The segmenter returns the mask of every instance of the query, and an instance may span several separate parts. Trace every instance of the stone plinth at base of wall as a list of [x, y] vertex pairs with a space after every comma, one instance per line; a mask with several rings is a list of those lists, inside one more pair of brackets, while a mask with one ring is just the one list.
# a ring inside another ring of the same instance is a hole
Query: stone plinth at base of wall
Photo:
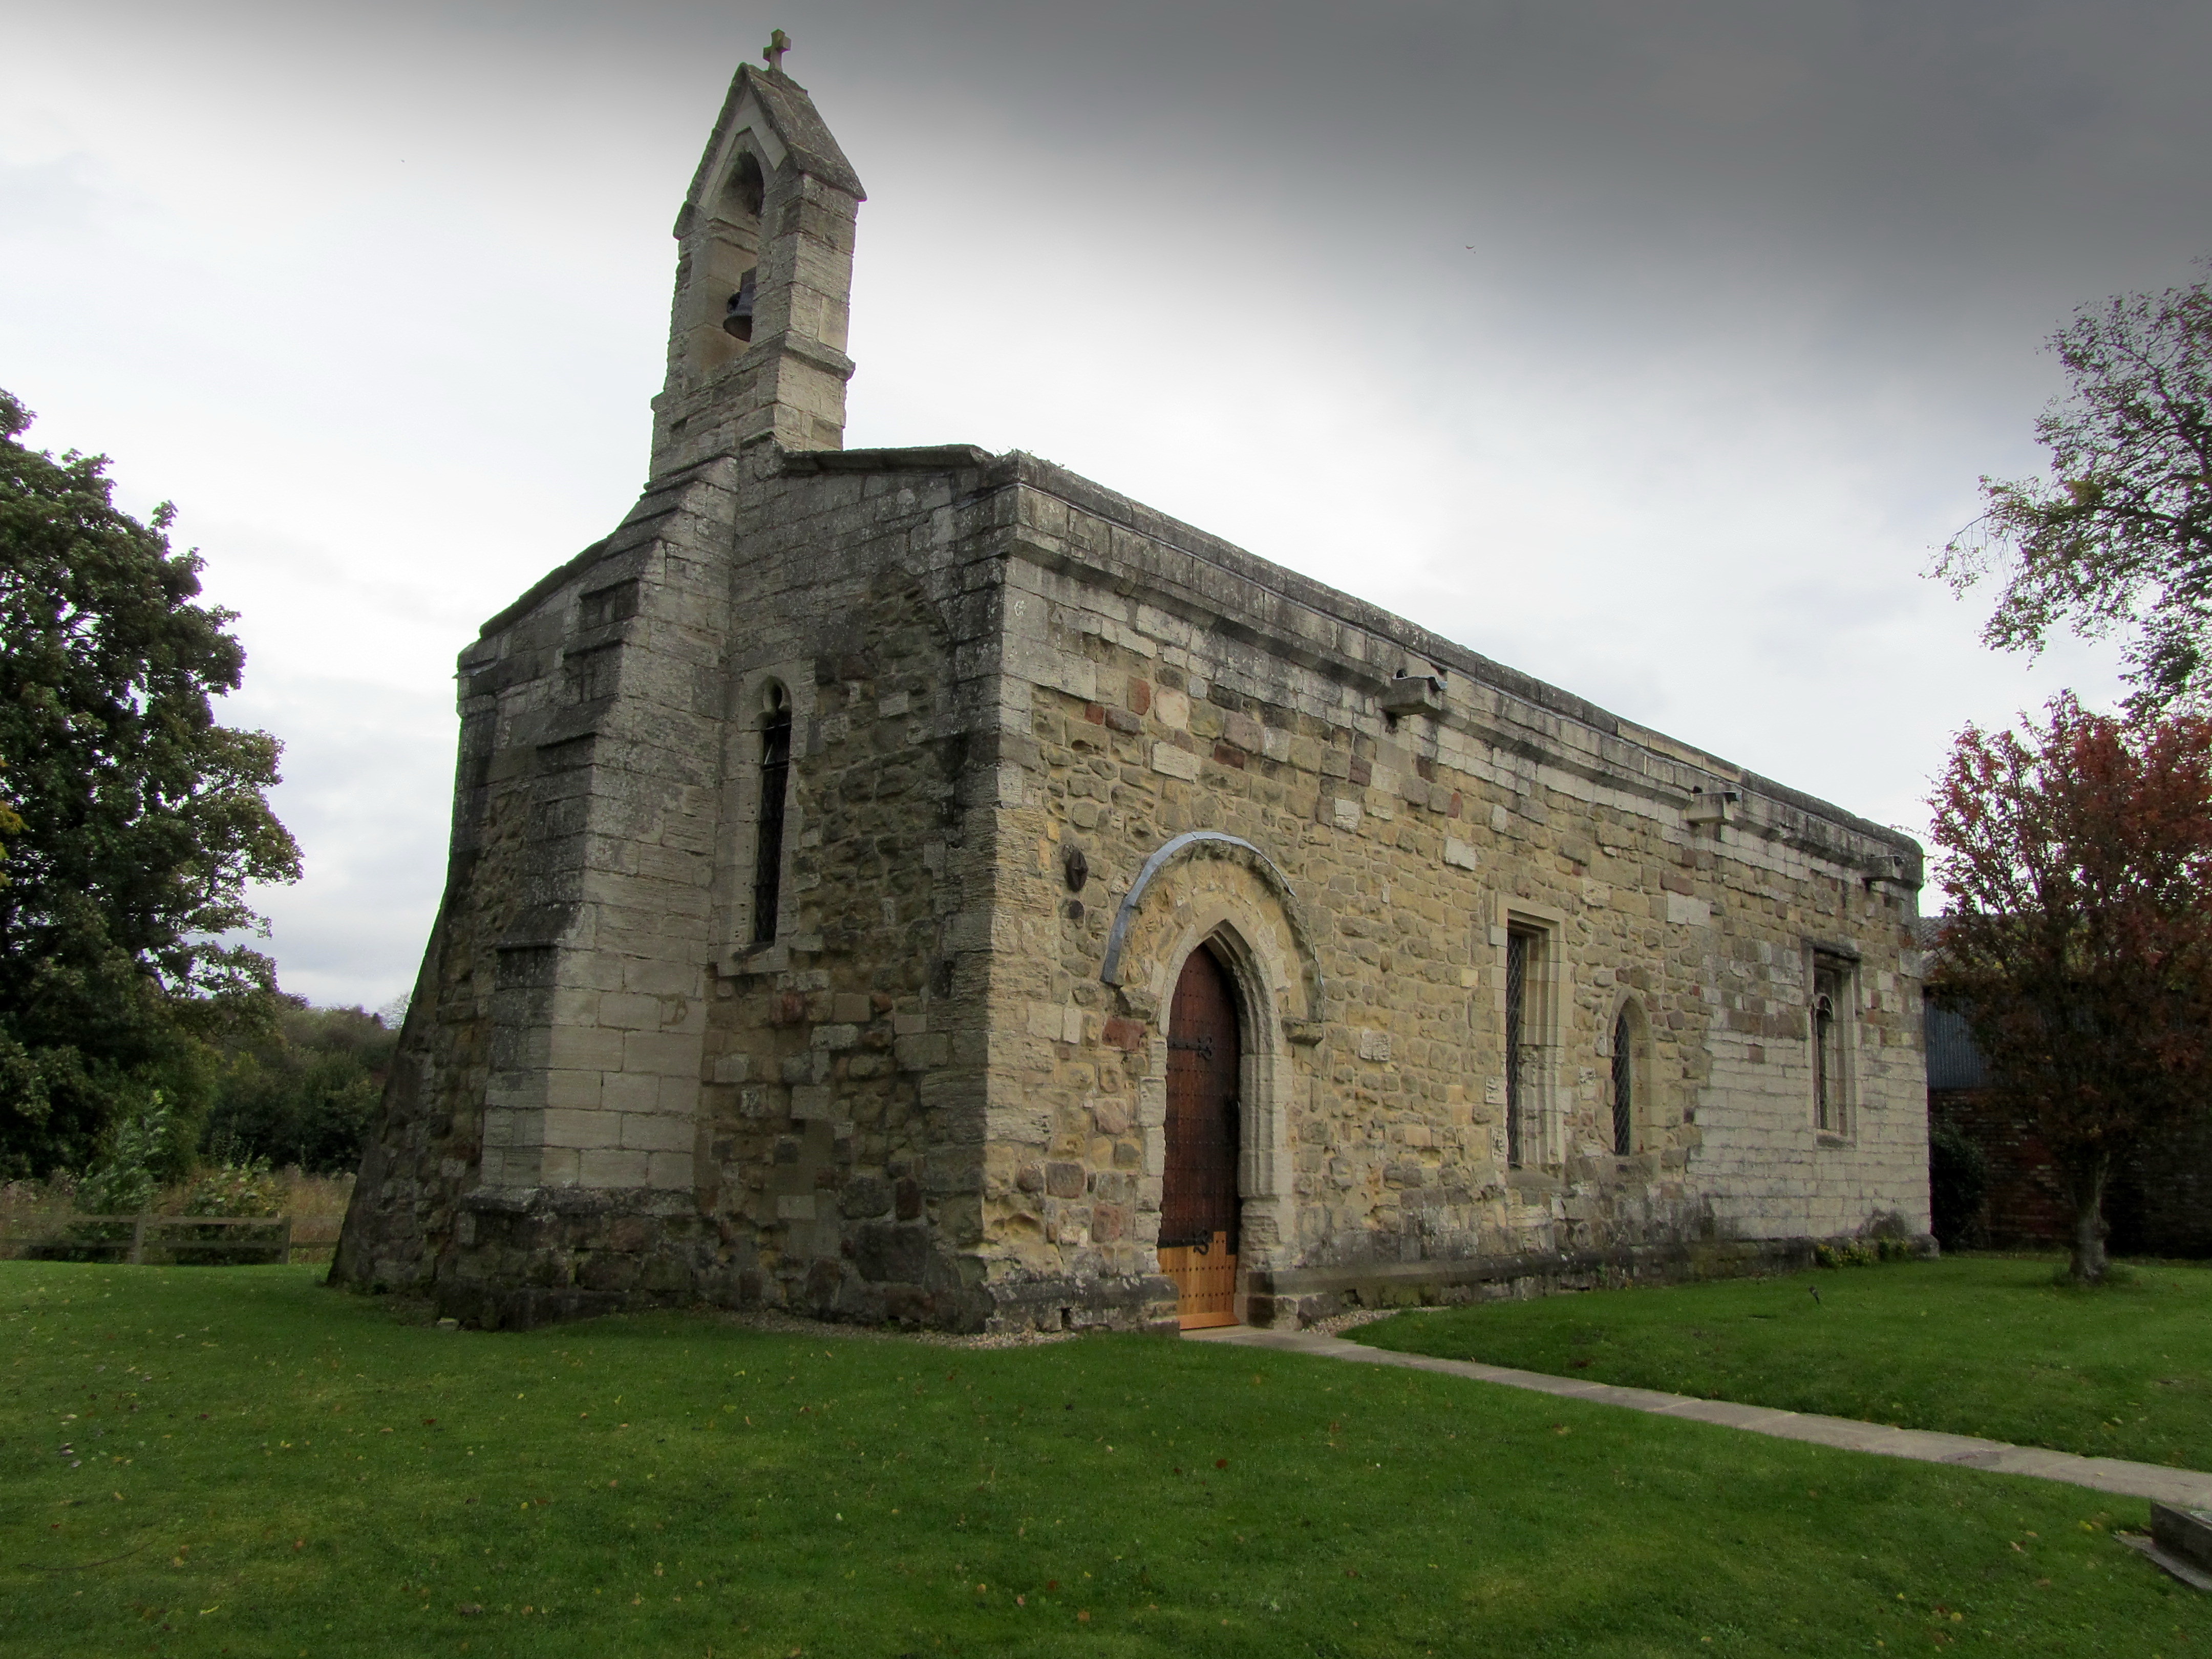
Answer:
[[[998, 1334], [1109, 1329], [1174, 1335], [1177, 1328], [1174, 1284], [1159, 1274], [1116, 1279], [1013, 1279], [970, 1285], [957, 1283], [956, 1263], [933, 1259], [934, 1286], [865, 1284], [825, 1258], [819, 1294], [797, 1304], [771, 1295], [774, 1281], [721, 1243], [713, 1221], [693, 1212], [650, 1218], [616, 1206], [613, 1194], [541, 1193], [523, 1198], [472, 1196], [472, 1248], [447, 1259], [434, 1287], [438, 1312], [473, 1328], [518, 1329], [653, 1307], [763, 1308], [854, 1323]], [[1356, 1310], [1452, 1305], [1573, 1291], [1775, 1274], [1814, 1269], [1816, 1246], [1850, 1241], [1799, 1239], [1679, 1242], [1563, 1253], [1530, 1252], [1452, 1260], [1371, 1261], [1249, 1273], [1238, 1302], [1243, 1322], [1256, 1327], [1299, 1327]], [[1936, 1240], [1924, 1235], [1911, 1241], [1916, 1255], [1938, 1255]]]
[[462, 1197], [453, 1245], [439, 1263], [433, 1291], [440, 1314], [481, 1328], [526, 1328], [635, 1307], [690, 1303], [701, 1294], [702, 1278], [739, 1273], [750, 1264], [729, 1260], [713, 1218], [700, 1212], [689, 1194], [631, 1189], [549, 1188], [519, 1191], [478, 1189]]
[[550, 1188], [517, 1192], [482, 1189], [464, 1196], [452, 1246], [439, 1262], [432, 1289], [440, 1314], [477, 1328], [528, 1328], [554, 1322], [653, 1307], [779, 1308], [799, 1315], [868, 1324], [900, 1324], [962, 1331], [991, 1329], [992, 1297], [980, 1287], [981, 1269], [935, 1249], [927, 1222], [880, 1223], [860, 1230], [860, 1246], [850, 1255], [813, 1255], [793, 1261], [763, 1261], [749, 1230], [701, 1209], [689, 1193]]
[[988, 1286], [993, 1305], [983, 1328], [992, 1334], [1064, 1330], [1120, 1330], [1175, 1335], [1178, 1330], [1176, 1286], [1164, 1274], [1133, 1278], [1073, 1280], [1058, 1277], [996, 1281]]
[[[1668, 1243], [1561, 1253], [1530, 1252], [1455, 1260], [1355, 1263], [1250, 1274], [1244, 1298], [1244, 1322], [1255, 1327], [1301, 1326], [1357, 1310], [1448, 1305], [1573, 1291], [1790, 1273], [1814, 1268], [1816, 1245], [1849, 1241], [1800, 1239]], [[1939, 1249], [1931, 1236], [1912, 1240], [1915, 1254], [1934, 1257]]]
[[573, 1287], [532, 1288], [488, 1285], [481, 1282], [458, 1281], [439, 1286], [436, 1302], [441, 1317], [455, 1319], [468, 1328], [520, 1331], [622, 1311], [635, 1304], [633, 1299], [614, 1292], [581, 1291]]

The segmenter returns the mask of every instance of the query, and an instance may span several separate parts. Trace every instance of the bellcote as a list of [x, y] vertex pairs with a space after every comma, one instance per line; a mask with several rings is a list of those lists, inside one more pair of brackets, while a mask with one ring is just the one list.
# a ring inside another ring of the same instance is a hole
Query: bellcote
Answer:
[[748, 64], [738, 69], [674, 227], [678, 250], [665, 387], [655, 403], [653, 469], [655, 474], [771, 438], [789, 452], [842, 448], [846, 383], [854, 367], [847, 355], [852, 256], [860, 183], [808, 95], [777, 64], [786, 43], [779, 30], [765, 69]]

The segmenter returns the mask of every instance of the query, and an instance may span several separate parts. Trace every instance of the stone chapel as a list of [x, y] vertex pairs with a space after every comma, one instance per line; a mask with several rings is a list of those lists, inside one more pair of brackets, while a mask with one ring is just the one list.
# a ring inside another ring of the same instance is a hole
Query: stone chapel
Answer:
[[843, 449], [849, 281], [861, 181], [775, 50], [738, 72], [681, 210], [665, 388], [654, 403], [649, 483], [624, 521], [494, 616], [459, 660], [459, 744], [448, 877], [331, 1276], [344, 1285], [428, 1289], [448, 1316], [512, 1328], [658, 1301], [754, 1307], [971, 1330], [1297, 1322], [1346, 1307], [1782, 1265], [1826, 1237], [1928, 1231], [1915, 842], [1601, 709], [1023, 452]]

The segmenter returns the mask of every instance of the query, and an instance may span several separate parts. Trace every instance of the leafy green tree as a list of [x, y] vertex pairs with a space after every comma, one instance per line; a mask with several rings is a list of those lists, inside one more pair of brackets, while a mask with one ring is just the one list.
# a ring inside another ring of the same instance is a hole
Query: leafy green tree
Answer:
[[[0, 836], [12, 837], [20, 833], [23, 827], [21, 818], [3, 803], [0, 801]], [[9, 879], [5, 871], [7, 854], [5, 844], [0, 842], [0, 886], [4, 886]], [[4, 770], [4, 763], [0, 763], [0, 770]]]
[[0, 1176], [88, 1167], [118, 1125], [140, 1121], [159, 1096], [171, 1114], [170, 1163], [189, 1156], [220, 1059], [214, 1046], [227, 1032], [273, 1016], [274, 970], [266, 956], [223, 937], [265, 927], [244, 899], [248, 882], [295, 880], [300, 854], [266, 799], [277, 778], [278, 741], [218, 724], [210, 699], [239, 686], [245, 657], [225, 610], [198, 605], [200, 557], [170, 551], [167, 503], [143, 525], [114, 507], [106, 457], [33, 451], [19, 441], [33, 417], [15, 398], [0, 392], [0, 809], [16, 817], [0, 896]]
[[240, 1037], [230, 1045], [204, 1132], [207, 1150], [226, 1162], [262, 1158], [280, 1164], [296, 1164], [313, 1174], [341, 1174], [356, 1170], [398, 1040], [397, 1030], [359, 1007], [316, 1009], [289, 996], [272, 1030]]
[[2077, 1282], [2099, 1283], [2106, 1272], [2103, 1198], [2116, 1157], [2148, 1133], [2212, 1109], [2212, 718], [2190, 714], [2120, 718], [2085, 711], [2069, 694], [2050, 703], [2047, 723], [1990, 735], [1969, 726], [1960, 736], [1934, 799], [1937, 877], [1955, 907], [1942, 932], [1929, 988], [1967, 1019], [1999, 1107], [2034, 1128], [2051, 1154], [2073, 1212], [2070, 1272]]
[[2062, 623], [2085, 637], [2124, 635], [2137, 710], [2148, 713], [2185, 701], [2201, 706], [2212, 693], [2212, 292], [2202, 283], [2157, 295], [2125, 295], [2078, 312], [2049, 343], [2069, 376], [2070, 392], [2039, 417], [2036, 435], [2050, 452], [2051, 479], [1981, 480], [1985, 513], [1947, 544], [1936, 568], [1959, 592], [2001, 572], [2004, 586], [1983, 637], [1996, 648], [2038, 652]]

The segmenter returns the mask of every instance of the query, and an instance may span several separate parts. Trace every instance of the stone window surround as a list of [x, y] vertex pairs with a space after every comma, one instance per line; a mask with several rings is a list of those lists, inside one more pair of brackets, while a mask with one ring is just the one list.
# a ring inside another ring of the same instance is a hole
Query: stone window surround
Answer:
[[[1858, 1125], [1857, 1098], [1860, 984], [1860, 955], [1855, 947], [1838, 943], [1809, 939], [1805, 942], [1805, 992], [1808, 1080], [1807, 1109], [1819, 1147], [1846, 1149], [1856, 1144]], [[1833, 1000], [1833, 1033], [1838, 1062], [1838, 1098], [1832, 1103], [1829, 1125], [1820, 1122], [1820, 1091], [1821, 1060], [1817, 1028], [1818, 988], [1822, 972], [1834, 973], [1838, 984]]]
[[[723, 821], [725, 827], [714, 869], [716, 965], [725, 974], [774, 972], [787, 969], [791, 939], [797, 931], [801, 896], [794, 884], [794, 858], [806, 827], [799, 783], [799, 772], [812, 747], [811, 734], [817, 711], [811, 662], [793, 659], [743, 672], [734, 680], [723, 758]], [[769, 687], [781, 686], [792, 715], [792, 744], [783, 829], [777, 938], [772, 944], [751, 943], [755, 859], [761, 810], [762, 714]]]
[[1497, 919], [1490, 932], [1494, 956], [1494, 991], [1490, 1003], [1500, 1045], [1499, 1063], [1504, 1066], [1508, 939], [1513, 930], [1536, 934], [1542, 946], [1534, 953], [1523, 1012], [1524, 1046], [1534, 1049], [1534, 1062], [1523, 1080], [1534, 1109], [1535, 1161], [1510, 1165], [1510, 1148], [1504, 1145], [1506, 1132], [1502, 1076], [1499, 1102], [1498, 1163], [1510, 1188], [1521, 1185], [1546, 1186], [1554, 1181], [1564, 1168], [1564, 1115], [1559, 1109], [1558, 1082], [1562, 1015], [1572, 989], [1561, 945], [1567, 918], [1563, 909], [1504, 894], [1497, 899]]

